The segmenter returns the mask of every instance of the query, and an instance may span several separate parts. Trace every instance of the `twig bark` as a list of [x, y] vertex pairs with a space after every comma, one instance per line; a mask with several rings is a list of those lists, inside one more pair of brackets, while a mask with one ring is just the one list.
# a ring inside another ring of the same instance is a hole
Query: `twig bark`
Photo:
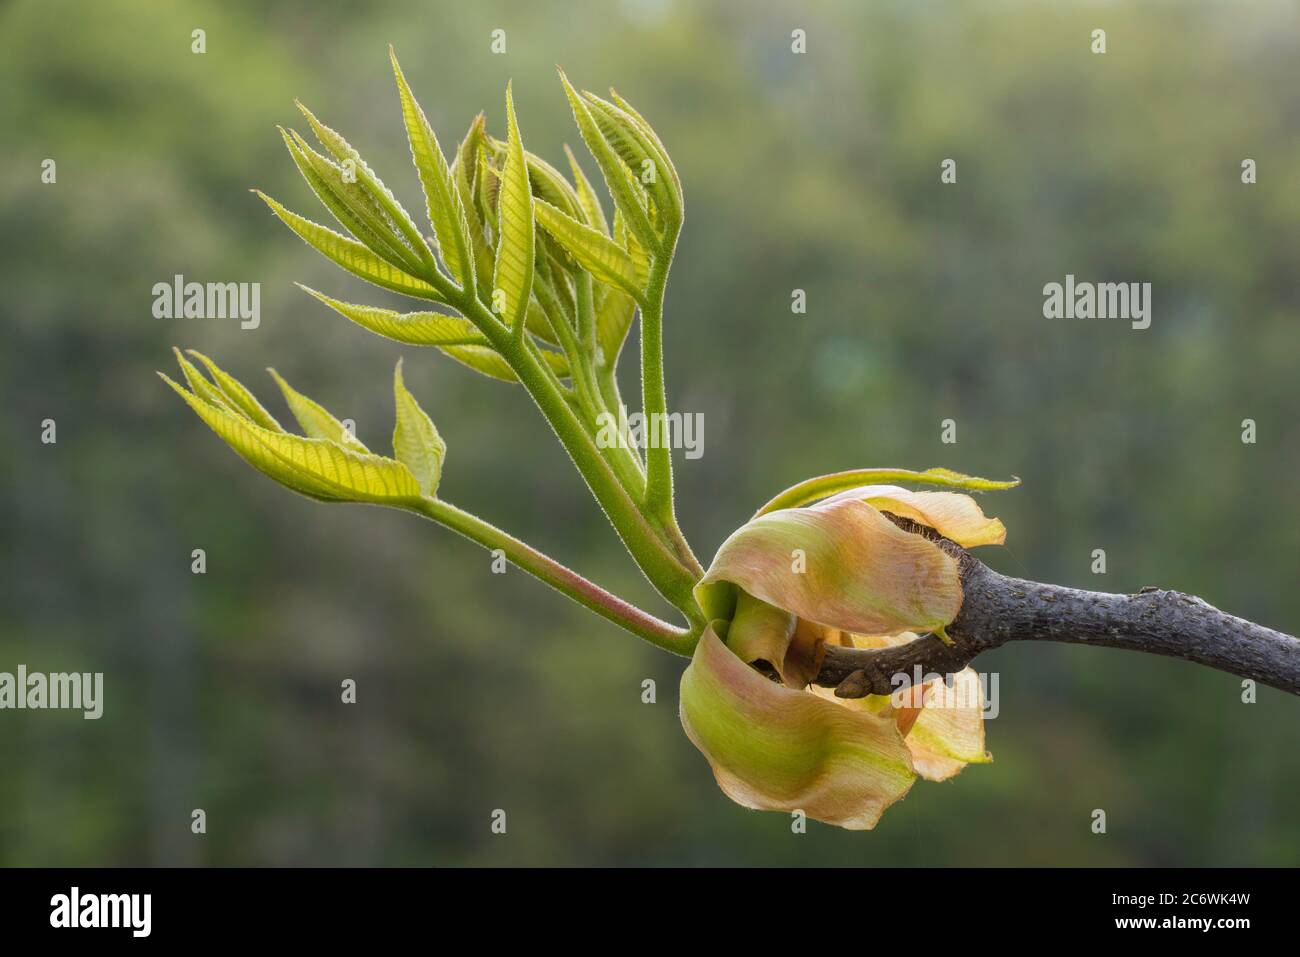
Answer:
[[1125, 649], [1181, 658], [1300, 695], [1300, 639], [1227, 614], [1196, 597], [1173, 591], [1151, 588], [1129, 595], [1093, 592], [1008, 577], [993, 571], [955, 543], [904, 519], [894, 519], [900, 526], [932, 539], [957, 560], [965, 593], [960, 613], [946, 630], [954, 644], [948, 646], [932, 634], [904, 645], [875, 650], [828, 647], [815, 684], [834, 688], [841, 698], [890, 693], [896, 686], [890, 682], [899, 672], [912, 676], [917, 665], [923, 673], [948, 674], [961, 670], [980, 653], [1013, 641], [1054, 641]]

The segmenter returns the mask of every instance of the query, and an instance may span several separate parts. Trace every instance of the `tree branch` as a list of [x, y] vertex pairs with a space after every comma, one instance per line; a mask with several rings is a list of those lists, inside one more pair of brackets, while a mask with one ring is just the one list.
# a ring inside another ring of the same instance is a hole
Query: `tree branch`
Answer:
[[1194, 596], [1151, 587], [1131, 595], [1094, 592], [1008, 577], [993, 571], [964, 549], [926, 527], [891, 516], [902, 528], [930, 538], [957, 560], [964, 592], [963, 604], [956, 619], [945, 630], [954, 643], [948, 646], [932, 634], [907, 644], [883, 649], [854, 649], [829, 645], [815, 684], [835, 688], [838, 697], [859, 697], [896, 691], [890, 680], [900, 672], [911, 676], [918, 665], [923, 673], [947, 675], [961, 670], [980, 653], [1013, 641], [1050, 641], [1119, 648], [1181, 658], [1300, 695], [1300, 639], [1225, 613]]

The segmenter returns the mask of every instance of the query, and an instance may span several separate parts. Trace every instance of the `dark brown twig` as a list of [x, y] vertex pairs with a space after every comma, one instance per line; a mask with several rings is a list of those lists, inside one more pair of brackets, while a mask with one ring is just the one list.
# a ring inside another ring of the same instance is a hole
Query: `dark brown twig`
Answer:
[[815, 684], [834, 688], [841, 698], [888, 693], [898, 687], [891, 680], [901, 673], [911, 677], [918, 666], [923, 674], [951, 674], [961, 670], [980, 653], [1013, 641], [1054, 641], [1125, 649], [1181, 658], [1300, 695], [1300, 639], [1228, 614], [1191, 595], [1149, 587], [1130, 595], [1093, 592], [1008, 577], [995, 572], [953, 542], [904, 519], [894, 519], [900, 526], [930, 538], [957, 560], [965, 597], [957, 618], [945, 629], [954, 644], [948, 646], [932, 634], [904, 645], [875, 650], [828, 647]]

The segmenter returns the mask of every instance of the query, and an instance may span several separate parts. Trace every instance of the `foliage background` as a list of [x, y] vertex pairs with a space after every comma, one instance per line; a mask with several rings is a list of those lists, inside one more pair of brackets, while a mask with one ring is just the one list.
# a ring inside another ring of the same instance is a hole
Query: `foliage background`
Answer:
[[[445, 146], [484, 108], [499, 135], [505, 79], [513, 77], [526, 145], [551, 158], [577, 139], [552, 64], [593, 90], [613, 83], [655, 123], [687, 188], [688, 220], [669, 290], [666, 329], [671, 408], [705, 413], [705, 458], [678, 462], [682, 523], [704, 557], [765, 498], [802, 477], [858, 465], [943, 466], [1025, 482], [984, 504], [1010, 527], [1009, 545], [985, 556], [1000, 571], [1123, 592], [1159, 582], [1292, 632], [1300, 627], [1296, 304], [1300, 288], [1300, 25], [1294, 3], [612, 3], [571, 3], [87, 2], [13, 0], [0, 7], [0, 281], [3, 287], [0, 669], [105, 671], [106, 714], [0, 712], [0, 864], [858, 864], [1295, 864], [1300, 857], [1300, 709], [1271, 690], [1244, 706], [1238, 679], [1179, 662], [1105, 650], [1011, 646], [980, 661], [1000, 674], [1001, 714], [988, 728], [996, 762], [941, 786], [921, 784], [870, 833], [791, 832], [788, 819], [732, 807], [678, 727], [675, 686], [684, 662], [629, 639], [518, 573], [491, 576], [484, 552], [408, 515], [298, 499], [242, 466], [155, 378], [173, 343], [204, 349], [266, 395], [270, 363], [380, 444], [391, 429], [390, 369], [404, 350], [408, 382], [450, 442], [443, 492], [615, 588], [658, 607], [521, 391], [481, 379], [446, 359], [365, 335], [292, 288], [295, 279], [353, 301], [384, 301], [301, 245], [245, 189], [253, 185], [320, 219], [273, 126], [298, 123], [294, 95], [351, 139], [412, 211], [422, 208], [384, 51], [391, 40]], [[1071, 272], [1082, 279], [1153, 282], [1153, 326], [1043, 320], [1041, 287]], [[262, 325], [152, 318], [151, 286], [178, 273], [199, 281], [262, 282]], [[938, 184], [942, 158], [959, 160], [958, 186]], [[358, 679], [359, 704], [338, 703], [342, 678]], [[808, 290], [809, 315], [790, 315], [791, 289]], [[489, 31], [507, 29], [508, 55], [489, 54]], [[939, 421], [957, 419], [958, 445], [939, 444]], [[1089, 31], [1107, 29], [1109, 53], [1089, 54]], [[489, 833], [491, 809], [508, 810], [508, 835]], [[1242, 158], [1258, 161], [1259, 185], [1240, 184]], [[207, 549], [207, 576], [189, 574], [193, 547]], [[792, 28], [808, 30], [808, 54], [790, 54]], [[38, 441], [45, 417], [58, 420], [58, 445]], [[1244, 417], [1258, 420], [1258, 445], [1239, 441]], [[208, 834], [190, 835], [194, 807], [208, 811]], [[658, 704], [639, 702], [644, 677], [658, 681]], [[1108, 834], [1090, 833], [1092, 809], [1108, 811]], [[39, 183], [45, 157], [57, 159], [57, 185]], [[1096, 547], [1109, 555], [1104, 579], [1088, 570]], [[193, 28], [207, 30], [207, 54], [189, 52]]]

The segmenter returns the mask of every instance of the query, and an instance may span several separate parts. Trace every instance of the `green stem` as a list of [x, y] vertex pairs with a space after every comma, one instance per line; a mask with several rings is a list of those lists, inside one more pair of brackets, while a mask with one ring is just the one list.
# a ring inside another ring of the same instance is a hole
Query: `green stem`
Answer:
[[680, 559], [698, 580], [705, 573], [677, 523], [673, 498], [671, 436], [665, 435], [667, 419], [666, 385], [664, 376], [662, 323], [664, 291], [671, 262], [671, 252], [656, 256], [647, 281], [647, 294], [641, 304], [641, 352], [643, 407], [646, 419], [645, 428], [648, 439], [646, 453], [647, 468], [646, 509], [663, 530], [665, 537]]
[[[617, 420], [621, 414], [622, 404], [617, 392], [617, 385], [602, 379], [602, 368], [597, 359], [598, 347], [592, 276], [583, 271], [577, 281], [577, 298], [579, 333], [588, 373], [593, 400], [601, 412], [607, 413]], [[608, 452], [615, 468], [638, 499], [643, 499], [646, 491], [646, 477], [638, 450], [633, 445], [620, 442]]]
[[597, 352], [597, 344], [592, 275], [584, 271], [578, 276], [577, 287], [578, 331], [585, 353], [594, 363]]
[[[582, 415], [588, 421], [591, 434], [598, 434], [600, 413], [610, 411], [606, 407], [590, 361], [595, 349], [586, 349], [581, 345], [555, 297], [539, 284], [538, 297], [569, 361], [571, 377]], [[645, 476], [628, 448], [619, 444], [606, 448], [596, 444], [618, 474], [620, 479], [638, 501], [645, 492]]]
[[697, 578], [649, 522], [600, 451], [584, 424], [529, 351], [500, 326], [479, 301], [466, 299], [460, 306], [483, 332], [512, 367], [565, 448], [626, 547], [653, 586], [695, 625], [702, 619], [691, 591]]
[[673, 547], [683, 564], [690, 570], [696, 581], [704, 576], [705, 571], [676, 521], [674, 516], [673, 522], [664, 531], [669, 544]]
[[689, 655], [693, 632], [663, 621], [607, 591], [550, 557], [472, 514], [440, 500], [424, 498], [410, 509], [448, 528], [490, 550], [500, 550], [510, 562], [595, 613], [656, 646], [680, 654]]
[[667, 527], [674, 527], [672, 461], [670, 443], [662, 441], [661, 431], [666, 420], [666, 389], [663, 362], [662, 308], [669, 261], [667, 257], [656, 257], [647, 284], [647, 295], [641, 305], [641, 349], [642, 395], [647, 441], [647, 483], [646, 508]]
[[[615, 369], [611, 366], [604, 366], [597, 371], [597, 384], [606, 408], [610, 410], [613, 414], [618, 415], [618, 410], [624, 407], [616, 377]], [[628, 450], [638, 470], [644, 475], [644, 466], [642, 462], [639, 449], [633, 448]]]

